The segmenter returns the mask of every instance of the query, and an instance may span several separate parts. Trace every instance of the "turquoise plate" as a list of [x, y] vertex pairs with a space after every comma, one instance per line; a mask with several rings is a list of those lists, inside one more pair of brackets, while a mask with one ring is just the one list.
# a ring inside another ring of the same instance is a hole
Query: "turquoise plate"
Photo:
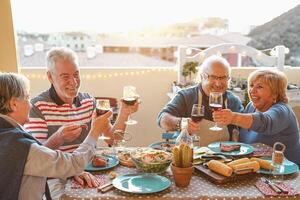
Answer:
[[236, 142], [230, 141], [224, 141], [223, 144], [228, 145], [241, 145], [240, 150], [235, 151], [225, 152], [221, 151], [219, 145], [220, 147], [220, 142], [217, 142], [209, 144], [208, 147], [209, 148], [213, 151], [217, 153], [222, 153], [223, 155], [234, 156], [238, 156], [247, 155], [252, 153], [254, 149], [251, 145], [243, 143]]
[[[275, 175], [286, 175], [294, 173], [299, 171], [299, 169], [298, 165], [286, 159], [285, 159], [283, 163], [283, 167], [281, 171], [276, 173], [273, 174]], [[258, 172], [258, 173], [265, 174], [272, 174], [272, 171], [264, 169], [260, 169]], [[261, 159], [267, 160], [271, 162], [271, 158], [269, 157], [262, 157]]]
[[[161, 150], [165, 150], [171, 152], [172, 148], [175, 146], [175, 142], [173, 141], [168, 141], [170, 142], [163, 141], [165, 142], [158, 142], [150, 144], [149, 147], [151, 147], [155, 149]], [[168, 145], [170, 146], [165, 146]]]
[[96, 171], [100, 171], [110, 169], [118, 165], [119, 164], [119, 160], [114, 156], [110, 156], [106, 155], [104, 156], [102, 156], [108, 158], [108, 162], [107, 166], [103, 167], [94, 167], [90, 161], [86, 167], [85, 166], [85, 171], [89, 171], [91, 172]]
[[130, 193], [145, 194], [154, 193], [162, 191], [170, 187], [171, 185], [171, 181], [165, 177], [153, 174], [127, 174], [125, 175], [119, 176], [112, 181], [112, 183], [114, 187], [122, 191]]

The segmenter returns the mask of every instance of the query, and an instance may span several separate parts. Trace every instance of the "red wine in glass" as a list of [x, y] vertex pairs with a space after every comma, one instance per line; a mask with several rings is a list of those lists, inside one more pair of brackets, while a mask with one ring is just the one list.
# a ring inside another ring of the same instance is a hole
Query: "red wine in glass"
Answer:
[[209, 104], [209, 105], [212, 111], [220, 111], [222, 109], [222, 105], [220, 104], [213, 103]]
[[191, 117], [194, 122], [198, 122], [202, 120], [204, 117], [204, 115], [200, 114], [193, 114]]
[[204, 117], [204, 106], [197, 104], [193, 104], [193, 105], [191, 113], [191, 119], [195, 122], [200, 122]]
[[[103, 115], [108, 112], [111, 108], [110, 105], [110, 101], [107, 99], [97, 99], [96, 102], [96, 110], [97, 116]], [[99, 136], [98, 140], [106, 140], [111, 138], [105, 136], [104, 133], [101, 133], [101, 136]]]
[[106, 109], [96, 108], [97, 116], [103, 115], [109, 111], [109, 109]]
[[[128, 105], [129, 106], [133, 106], [137, 100], [138, 95], [135, 87], [133, 86], [124, 86], [123, 91], [123, 99], [124, 103]], [[133, 125], [138, 123], [136, 122], [138, 121], [131, 119], [131, 114], [132, 113], [130, 113], [126, 122], [125, 123], [125, 124], [129, 125]], [[130, 111], [131, 112], [131, 108]]]
[[111, 107], [110, 108], [110, 103], [108, 99], [97, 99], [96, 102], [96, 110], [97, 116], [103, 115], [109, 111]]
[[[210, 92], [209, 101], [209, 105], [212, 112], [216, 111], [220, 111], [222, 108], [223, 100], [222, 93], [220, 92]], [[210, 130], [215, 131], [219, 131], [223, 129], [220, 126], [219, 128], [216, 122], [214, 126], [209, 128]]]
[[132, 97], [125, 97], [127, 98], [123, 98], [124, 103], [128, 105], [134, 105], [136, 103], [137, 99], [138, 98]]

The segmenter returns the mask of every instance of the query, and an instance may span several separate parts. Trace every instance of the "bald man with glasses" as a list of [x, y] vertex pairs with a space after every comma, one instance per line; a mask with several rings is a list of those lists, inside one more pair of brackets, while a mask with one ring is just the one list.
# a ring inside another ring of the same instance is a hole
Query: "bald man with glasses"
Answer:
[[[232, 125], [228, 125], [227, 127], [223, 127], [221, 131], [213, 131], [208, 128], [215, 126], [212, 117], [212, 112], [209, 106], [209, 94], [212, 92], [221, 92], [223, 95], [223, 103], [222, 107], [230, 109], [235, 112], [241, 112], [243, 108], [241, 100], [231, 92], [227, 90], [230, 77], [230, 66], [226, 59], [220, 56], [211, 56], [204, 60], [204, 61], [200, 67], [197, 78], [200, 82], [196, 85], [179, 91], [169, 103], [162, 109], [157, 118], [158, 125], [166, 131], [180, 131], [182, 118], [188, 118], [188, 130], [190, 134], [195, 134], [200, 136], [200, 145], [205, 146], [210, 143], [221, 140], [225, 141], [228, 140], [232, 140], [232, 132], [238, 130]], [[204, 118], [200, 121], [196, 122], [191, 119], [191, 113], [193, 104], [198, 104], [204, 107]]]

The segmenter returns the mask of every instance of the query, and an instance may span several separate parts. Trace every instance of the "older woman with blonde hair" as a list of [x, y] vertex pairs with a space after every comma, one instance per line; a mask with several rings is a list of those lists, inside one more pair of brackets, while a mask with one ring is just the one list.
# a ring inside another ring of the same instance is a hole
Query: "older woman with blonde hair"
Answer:
[[289, 105], [287, 105], [288, 101], [286, 92], [287, 84], [287, 79], [284, 73], [274, 70], [256, 70], [249, 75], [248, 82], [248, 93], [251, 101], [249, 103], [246, 107], [243, 113], [239, 113], [233, 112], [228, 109], [224, 109], [213, 113], [213, 117], [216, 122], [224, 125], [231, 124], [236, 125], [240, 127], [240, 136], [239, 141], [246, 143], [263, 143], [272, 146], [276, 142], [281, 142], [286, 145], [285, 154], [286, 158], [300, 165], [300, 158], [299, 154], [300, 152], [299, 129], [297, 120], [295, 114]]

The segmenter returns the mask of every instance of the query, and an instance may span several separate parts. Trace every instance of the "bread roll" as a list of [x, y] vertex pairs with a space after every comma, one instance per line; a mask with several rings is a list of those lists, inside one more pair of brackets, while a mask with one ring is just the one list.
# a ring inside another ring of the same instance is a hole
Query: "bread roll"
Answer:
[[232, 168], [221, 162], [216, 160], [212, 160], [208, 162], [208, 165], [207, 163], [209, 169], [217, 173], [227, 177], [231, 176], [233, 171]]
[[254, 157], [253, 157], [249, 160], [256, 161], [259, 163], [260, 167], [260, 168], [268, 170], [272, 170], [273, 168], [273, 167], [270, 161]]
[[259, 164], [257, 161], [250, 161], [248, 162], [235, 165], [232, 166], [235, 173], [238, 174], [243, 174], [247, 173], [254, 172], [258, 171], [260, 169], [260, 165]]
[[111, 173], [110, 171], [108, 175], [110, 179], [113, 179], [117, 177], [117, 173], [115, 171], [111, 171]]
[[250, 162], [250, 159], [248, 158], [240, 158], [242, 159], [238, 159], [228, 163], [226, 164], [230, 167], [233, 168], [234, 165], [245, 163]]

